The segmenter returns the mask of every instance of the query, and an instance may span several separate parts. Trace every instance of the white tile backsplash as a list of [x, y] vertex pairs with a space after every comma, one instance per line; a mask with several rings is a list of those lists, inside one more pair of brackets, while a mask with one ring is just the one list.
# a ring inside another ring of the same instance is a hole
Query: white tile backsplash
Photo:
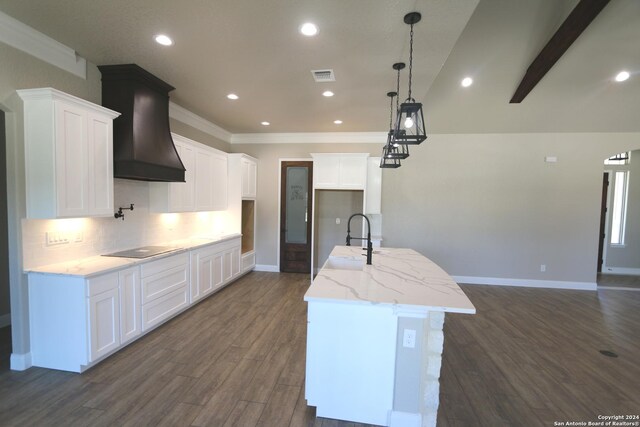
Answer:
[[[133, 202], [134, 211], [125, 210], [125, 220], [110, 217], [100, 218], [84, 218], [57, 220], [38, 220], [22, 219], [23, 234], [23, 268], [30, 268], [123, 250], [135, 247], [150, 245], [193, 237], [204, 237], [239, 232], [239, 230], [231, 230], [228, 211], [170, 214], [149, 213], [149, 186], [148, 182], [114, 179], [114, 199], [115, 211], [119, 207], [127, 207]], [[46, 233], [50, 231], [82, 232], [84, 241], [51, 246], [46, 246]]]

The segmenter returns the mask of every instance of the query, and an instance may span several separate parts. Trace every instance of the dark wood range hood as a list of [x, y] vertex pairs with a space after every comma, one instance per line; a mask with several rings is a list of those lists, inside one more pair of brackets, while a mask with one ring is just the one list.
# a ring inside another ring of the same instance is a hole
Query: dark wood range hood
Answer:
[[114, 134], [114, 177], [128, 179], [148, 181], [185, 182], [185, 168], [176, 150], [169, 130], [169, 94], [174, 88], [135, 64], [97, 66], [102, 74], [102, 105], [113, 110], [120, 112], [121, 116], [114, 120], [113, 128]]

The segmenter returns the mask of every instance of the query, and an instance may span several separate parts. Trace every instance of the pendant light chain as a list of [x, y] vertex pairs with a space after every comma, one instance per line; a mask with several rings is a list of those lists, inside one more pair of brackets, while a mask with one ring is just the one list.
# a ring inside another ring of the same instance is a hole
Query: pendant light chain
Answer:
[[413, 24], [414, 26], [413, 22], [410, 27], [411, 27], [410, 32], [410, 48], [409, 69], [409, 75], [408, 96], [408, 100], [412, 100], [411, 94], [412, 78], [412, 69], [413, 47]]
[[397, 92], [396, 103], [396, 111], [399, 111], [399, 102], [400, 94], [399, 90], [400, 86], [400, 72], [401, 68], [399, 66], [397, 69], [397, 87], [396, 94]]
[[394, 96], [390, 97], [390, 118], [389, 123], [390, 121], [389, 129], [392, 129], [393, 123], [393, 118], [392, 120], [393, 114], [393, 100]]

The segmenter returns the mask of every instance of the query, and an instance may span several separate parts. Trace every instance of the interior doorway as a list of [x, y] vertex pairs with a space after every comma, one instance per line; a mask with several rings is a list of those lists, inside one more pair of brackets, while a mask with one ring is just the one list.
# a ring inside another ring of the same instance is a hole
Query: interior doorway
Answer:
[[599, 235], [598, 258], [597, 272], [599, 273], [602, 272], [602, 268], [604, 261], [604, 248], [606, 236], [607, 203], [608, 199], [609, 179], [609, 173], [604, 171], [603, 177], [602, 190], [601, 207], [600, 226]]
[[308, 273], [311, 268], [311, 228], [313, 211], [311, 194], [313, 178], [313, 161], [281, 161], [281, 184], [280, 253], [280, 272]]

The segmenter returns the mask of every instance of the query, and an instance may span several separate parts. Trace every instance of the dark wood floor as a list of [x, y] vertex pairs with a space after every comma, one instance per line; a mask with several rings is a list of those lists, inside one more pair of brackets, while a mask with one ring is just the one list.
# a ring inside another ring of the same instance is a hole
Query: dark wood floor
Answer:
[[640, 276], [632, 275], [624, 275], [608, 274], [598, 273], [597, 278], [597, 284], [599, 288], [631, 289], [633, 290], [640, 291]]
[[[218, 426], [319, 426], [354, 427], [360, 425], [315, 417], [315, 410], [305, 405], [304, 388], [306, 306], [302, 300], [309, 275], [253, 272], [81, 375], [37, 368], [21, 372], [7, 371], [7, 344], [0, 344], [0, 426], [111, 426], [115, 425]], [[471, 285], [462, 287], [479, 310], [477, 316], [447, 314], [445, 325], [445, 346], [441, 382], [441, 401], [438, 426], [552, 426], [554, 421], [595, 421], [599, 415], [640, 413], [640, 357], [640, 293], [620, 291], [593, 292], [497, 287]], [[614, 359], [600, 354], [599, 350], [611, 350], [620, 356]], [[0, 336], [6, 342], [6, 329]]]

